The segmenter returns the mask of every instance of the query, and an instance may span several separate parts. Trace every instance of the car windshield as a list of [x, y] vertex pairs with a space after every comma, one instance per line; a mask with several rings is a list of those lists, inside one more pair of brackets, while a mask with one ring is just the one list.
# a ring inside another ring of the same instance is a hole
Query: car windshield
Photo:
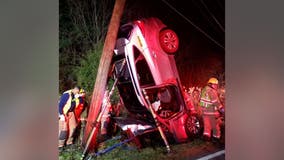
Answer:
[[182, 102], [181, 96], [178, 89], [175, 85], [164, 85], [166, 86], [156, 87], [148, 87], [148, 89], [146, 89], [146, 91], [153, 108], [158, 115], [164, 118], [165, 118], [169, 117], [175, 113], [179, 112], [183, 103]]

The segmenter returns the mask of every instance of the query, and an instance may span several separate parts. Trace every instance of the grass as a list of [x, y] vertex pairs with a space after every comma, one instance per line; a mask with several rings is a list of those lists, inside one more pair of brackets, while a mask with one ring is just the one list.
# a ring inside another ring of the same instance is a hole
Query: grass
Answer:
[[[166, 148], [158, 132], [154, 132], [145, 134], [142, 139], [140, 136], [140, 141], [144, 147], [141, 149], [136, 149], [136, 146], [133, 141], [129, 142], [110, 151], [97, 157], [93, 157], [92, 160], [96, 159], [99, 160], [142, 160], [179, 160], [188, 159], [197, 155], [201, 154], [205, 151], [211, 152], [217, 149], [212, 143], [205, 142], [198, 138], [186, 143], [175, 144], [171, 143], [170, 146], [173, 152], [172, 154], [166, 154]], [[80, 160], [83, 151], [79, 144], [79, 139], [76, 143], [72, 148], [67, 148], [59, 154], [59, 160]], [[104, 149], [119, 143], [122, 141], [118, 138], [111, 138], [98, 145], [98, 151], [102, 151]], [[225, 135], [224, 127], [221, 127], [221, 131], [222, 135]], [[117, 132], [117, 135], [124, 136], [121, 132]]]
[[[204, 142], [198, 139], [195, 140], [189, 143], [176, 144], [172, 144], [171, 147], [174, 152], [172, 154], [168, 154], [167, 155], [165, 146], [162, 144], [158, 144], [154, 146], [149, 146], [139, 150], [137, 150], [133, 144], [134, 143], [129, 143], [122, 146], [118, 147], [111, 151], [107, 153], [92, 159], [93, 160], [95, 159], [100, 160], [123, 160], [127, 159], [144, 160], [150, 160], [165, 159], [169, 160], [180, 159], [185, 159], [186, 157], [185, 153], [189, 151], [189, 148], [191, 148], [204, 145]], [[82, 150], [78, 144], [76, 144], [74, 148], [70, 149], [66, 149], [62, 152], [59, 155], [59, 160], [78, 160], [81, 158]], [[99, 147], [99, 151], [120, 142], [120, 140], [108, 140], [107, 142], [101, 143]]]
[[[179, 160], [188, 159], [197, 155], [202, 154], [202, 152], [212, 152], [219, 148], [217, 148], [211, 143], [205, 142], [198, 138], [186, 143], [175, 144], [171, 143], [170, 146], [173, 152], [172, 154], [166, 154], [166, 148], [158, 132], [147, 133], [147, 134], [143, 135], [143, 138], [140, 137], [140, 141], [144, 147], [141, 149], [136, 149], [136, 146], [133, 141], [129, 142], [110, 151], [97, 157], [92, 158], [92, 160], [96, 159], [99, 160], [124, 160], [128, 159], [133, 160], [175, 160]], [[78, 138], [76, 142], [72, 148], [67, 148], [59, 154], [59, 160], [80, 160], [83, 151], [79, 144], [80, 144]], [[119, 143], [122, 141], [118, 138], [111, 138], [98, 145], [98, 151], [102, 151], [104, 149]], [[224, 126], [221, 127], [222, 138], [224, 141], [225, 133]], [[121, 136], [126, 137], [120, 132], [115, 133]]]

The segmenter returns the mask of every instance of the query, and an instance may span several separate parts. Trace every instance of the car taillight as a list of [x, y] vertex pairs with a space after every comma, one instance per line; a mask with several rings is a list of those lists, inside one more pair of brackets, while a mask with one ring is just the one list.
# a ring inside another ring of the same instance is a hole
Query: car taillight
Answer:
[[142, 35], [144, 35], [144, 24], [139, 20], [134, 22], [137, 26], [138, 26], [141, 31]]
[[165, 30], [161, 30], [159, 36], [159, 40], [161, 47], [165, 52], [170, 54], [174, 53], [178, 50], [179, 44], [179, 40], [177, 35], [173, 30], [169, 29], [163, 29]]

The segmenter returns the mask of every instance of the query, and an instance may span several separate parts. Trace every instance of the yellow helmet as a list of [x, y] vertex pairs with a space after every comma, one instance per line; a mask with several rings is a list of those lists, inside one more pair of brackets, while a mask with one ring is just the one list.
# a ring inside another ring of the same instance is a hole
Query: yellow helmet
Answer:
[[218, 84], [218, 80], [215, 78], [213, 77], [208, 80], [208, 85], [209, 83], [214, 84]]
[[79, 93], [80, 92], [81, 93], [85, 93], [85, 90], [84, 89], [80, 89]]

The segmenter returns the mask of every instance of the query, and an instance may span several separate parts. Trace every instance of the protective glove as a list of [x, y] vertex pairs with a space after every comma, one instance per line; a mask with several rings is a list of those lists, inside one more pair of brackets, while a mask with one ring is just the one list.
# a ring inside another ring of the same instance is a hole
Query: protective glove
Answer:
[[61, 121], [65, 121], [65, 116], [63, 115], [59, 115], [59, 120]]
[[77, 94], [73, 97], [78, 98], [80, 97], [80, 94]]

